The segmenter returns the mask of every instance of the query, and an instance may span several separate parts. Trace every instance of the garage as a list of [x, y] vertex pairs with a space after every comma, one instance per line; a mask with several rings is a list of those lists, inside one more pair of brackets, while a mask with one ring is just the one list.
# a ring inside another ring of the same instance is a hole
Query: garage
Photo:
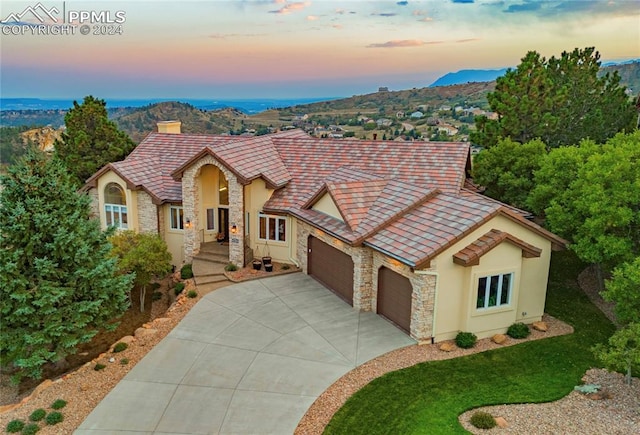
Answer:
[[335, 293], [351, 305], [353, 305], [353, 286], [354, 264], [352, 258], [347, 254], [312, 236], [308, 238], [308, 274]]
[[409, 279], [385, 267], [380, 267], [378, 275], [377, 313], [389, 320], [407, 333], [410, 333], [412, 294], [413, 289]]

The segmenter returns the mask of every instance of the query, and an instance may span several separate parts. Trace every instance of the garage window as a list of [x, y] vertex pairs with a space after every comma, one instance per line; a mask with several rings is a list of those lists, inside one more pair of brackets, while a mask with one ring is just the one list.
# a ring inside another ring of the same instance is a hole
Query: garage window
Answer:
[[513, 280], [513, 273], [508, 273], [506, 274], [502, 274], [483, 277], [479, 278], [478, 283], [476, 309], [484, 309], [502, 306], [510, 304]]

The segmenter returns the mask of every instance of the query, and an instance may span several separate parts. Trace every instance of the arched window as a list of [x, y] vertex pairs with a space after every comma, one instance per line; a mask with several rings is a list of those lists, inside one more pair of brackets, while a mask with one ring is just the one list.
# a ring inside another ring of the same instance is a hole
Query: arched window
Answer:
[[105, 208], [106, 222], [107, 226], [114, 226], [121, 229], [128, 229], [128, 221], [125, 192], [117, 183], [109, 183], [105, 188], [104, 194], [105, 202]]

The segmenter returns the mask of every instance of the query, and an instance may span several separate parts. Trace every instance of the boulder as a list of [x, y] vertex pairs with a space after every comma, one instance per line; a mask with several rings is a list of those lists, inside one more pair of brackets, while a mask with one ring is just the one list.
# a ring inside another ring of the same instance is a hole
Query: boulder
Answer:
[[506, 428], [508, 425], [506, 420], [502, 417], [495, 417], [494, 419], [498, 427], [502, 428]]
[[548, 324], [547, 326], [546, 322], [540, 321], [538, 322], [534, 322], [532, 325], [533, 329], [543, 332], [546, 332], [548, 329]]
[[134, 334], [135, 338], [139, 339], [142, 338], [153, 335], [158, 332], [156, 331], [158, 330], [151, 328], [147, 328], [141, 327], [137, 329], [136, 330]]
[[154, 318], [153, 323], [165, 323], [170, 321], [171, 319], [167, 317], [159, 317], [155, 319]]
[[128, 345], [135, 341], [135, 337], [134, 337], [130, 335], [122, 337], [119, 341], [120, 342], [126, 343]]
[[439, 347], [440, 350], [446, 352], [450, 352], [456, 349], [456, 346], [451, 342], [443, 342]]
[[503, 344], [507, 340], [507, 336], [503, 334], [495, 334], [491, 339], [494, 343], [499, 344]]

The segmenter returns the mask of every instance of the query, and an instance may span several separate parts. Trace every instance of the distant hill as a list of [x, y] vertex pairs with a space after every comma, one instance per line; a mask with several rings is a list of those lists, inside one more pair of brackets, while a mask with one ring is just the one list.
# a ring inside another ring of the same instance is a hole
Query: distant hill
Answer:
[[611, 65], [603, 67], [600, 70], [602, 74], [609, 72], [617, 71], [621, 78], [621, 84], [625, 85], [629, 89], [630, 89], [633, 95], [638, 95], [640, 92], [640, 60], [636, 60], [631, 62], [627, 62], [622, 64]]
[[450, 72], [439, 78], [428, 87], [447, 86], [475, 82], [484, 82], [493, 81], [505, 74], [508, 68], [501, 68], [503, 69], [489, 70], [484, 70], [468, 69], [455, 72]]

